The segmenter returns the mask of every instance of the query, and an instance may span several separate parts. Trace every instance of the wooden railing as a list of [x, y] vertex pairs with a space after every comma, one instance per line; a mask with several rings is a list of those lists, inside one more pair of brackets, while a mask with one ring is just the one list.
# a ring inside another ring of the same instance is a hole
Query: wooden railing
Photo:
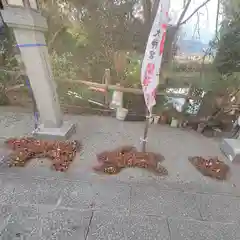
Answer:
[[[88, 86], [91, 90], [91, 86], [93, 88], [98, 88], [104, 90], [105, 94], [106, 104], [109, 103], [108, 94], [108, 90], [115, 91], [119, 91], [124, 93], [128, 93], [139, 94], [137, 95], [143, 94], [143, 93], [142, 89], [125, 87], [118, 85], [112, 85], [111, 83], [110, 74], [110, 70], [106, 68], [104, 76], [102, 82], [104, 83], [91, 82], [93, 81], [79, 80], [60, 79], [56, 79], [56, 83], [68, 84], [71, 85], [75, 84], [84, 85]], [[158, 97], [159, 96], [164, 96], [176, 98], [186, 98], [194, 100], [198, 100], [203, 98], [202, 97], [176, 93], [172, 93], [164, 91], [161, 91], [157, 92]], [[14, 71], [5, 70], [0, 68], [0, 72], [1, 71], [7, 72], [11, 74], [16, 74], [16, 76], [22, 75], [26, 74], [24, 72]]]

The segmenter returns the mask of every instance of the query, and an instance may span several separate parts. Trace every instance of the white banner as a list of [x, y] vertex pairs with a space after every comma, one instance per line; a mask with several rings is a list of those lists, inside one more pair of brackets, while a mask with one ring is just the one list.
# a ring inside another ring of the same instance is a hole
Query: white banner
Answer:
[[148, 40], [142, 65], [141, 74], [141, 82], [143, 90], [146, 106], [151, 114], [152, 107], [156, 104], [156, 93], [157, 87], [159, 83], [159, 74], [161, 65], [164, 46], [166, 35], [167, 26], [169, 19], [168, 14], [170, 6], [170, 0], [160, 0], [157, 13], [154, 20]]

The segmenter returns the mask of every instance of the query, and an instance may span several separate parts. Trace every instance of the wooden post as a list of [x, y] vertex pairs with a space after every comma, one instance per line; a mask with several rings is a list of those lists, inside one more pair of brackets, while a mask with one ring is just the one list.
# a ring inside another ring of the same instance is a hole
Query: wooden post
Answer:
[[105, 91], [105, 104], [108, 105], [109, 105], [109, 95], [108, 86], [109, 86], [111, 82], [110, 69], [105, 69], [104, 77]]

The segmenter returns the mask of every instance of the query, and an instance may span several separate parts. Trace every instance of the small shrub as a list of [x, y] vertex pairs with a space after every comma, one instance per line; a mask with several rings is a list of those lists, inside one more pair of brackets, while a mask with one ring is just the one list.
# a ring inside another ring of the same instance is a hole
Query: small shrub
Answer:
[[72, 54], [68, 52], [61, 55], [58, 54], [54, 51], [53, 51], [50, 57], [51, 57], [52, 67], [53, 74], [56, 79], [72, 79], [72, 80], [76, 79], [77, 75], [77, 70], [78, 72], [79, 67], [74, 64], [73, 63], [71, 60]]

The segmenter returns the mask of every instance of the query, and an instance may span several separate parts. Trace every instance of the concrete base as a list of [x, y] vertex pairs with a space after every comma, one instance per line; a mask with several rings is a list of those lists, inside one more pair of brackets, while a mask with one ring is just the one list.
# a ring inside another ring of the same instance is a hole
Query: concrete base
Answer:
[[33, 136], [39, 139], [59, 140], [66, 140], [70, 138], [76, 131], [76, 124], [66, 122], [65, 121], [61, 127], [62, 128], [44, 128], [43, 124], [39, 126], [39, 128], [33, 131]]
[[240, 162], [240, 140], [236, 139], [223, 139], [222, 143], [220, 144], [220, 148], [222, 151], [230, 161], [235, 162]]

